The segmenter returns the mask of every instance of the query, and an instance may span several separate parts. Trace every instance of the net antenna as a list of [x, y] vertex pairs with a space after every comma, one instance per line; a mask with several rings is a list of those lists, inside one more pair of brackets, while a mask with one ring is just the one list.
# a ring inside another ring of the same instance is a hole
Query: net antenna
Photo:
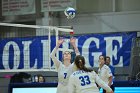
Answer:
[[[22, 57], [24, 66], [22, 70], [22, 68], [20, 69], [18, 68], [20, 63], [21, 57], [20, 59], [21, 53], [20, 55], [21, 50], [15, 49], [13, 57], [13, 67], [12, 69], [9, 65], [9, 54], [7, 54], [9, 50], [10, 44], [15, 48], [17, 48], [18, 47], [13, 45], [17, 45], [19, 45], [15, 43], [17, 42], [8, 43], [10, 42], [6, 41], [7, 42], [7, 46], [5, 47], [1, 47], [2, 50], [3, 48], [2, 54], [1, 52], [2, 58], [2, 64], [4, 68], [0, 68], [1, 69], [0, 72], [25, 72], [42, 71], [56, 71], [56, 69], [55, 68], [51, 66], [51, 60], [50, 56], [51, 50], [51, 34], [52, 36], [55, 32], [55, 41], [57, 42], [59, 38], [59, 34], [60, 32], [67, 33], [73, 33], [73, 29], [71, 29], [71, 26], [57, 26], [59, 27], [54, 26], [50, 26], [32, 25], [19, 24], [7, 23], [0, 23], [0, 28], [2, 28], [1, 35], [0, 35], [2, 40], [0, 41], [1, 45], [3, 42], [1, 41], [5, 39], [14, 40], [15, 37], [17, 41], [21, 42], [23, 45], [22, 40], [25, 38], [33, 37], [33, 40], [31, 41], [34, 41], [36, 37], [40, 36], [44, 36], [45, 38], [47, 35], [47, 40], [45, 40], [43, 41], [47, 43], [43, 43], [45, 47], [43, 47], [44, 51], [42, 61], [43, 59], [43, 67], [39, 68], [37, 68], [37, 64], [39, 60], [37, 59], [35, 59], [35, 63], [31, 68], [30, 65], [30, 57], [28, 57], [32, 55], [29, 55], [30, 53], [29, 47], [31, 43], [27, 44], [25, 49], [24, 47], [22, 51], [24, 53]], [[59, 48], [59, 51], [63, 51], [65, 49], [63, 48]], [[70, 51], [73, 51], [71, 48]], [[42, 40], [41, 44], [43, 42]], [[18, 41], [17, 39], [18, 37]], [[4, 29], [5, 28], [7, 29]], [[4, 31], [5, 30], [7, 31]]]

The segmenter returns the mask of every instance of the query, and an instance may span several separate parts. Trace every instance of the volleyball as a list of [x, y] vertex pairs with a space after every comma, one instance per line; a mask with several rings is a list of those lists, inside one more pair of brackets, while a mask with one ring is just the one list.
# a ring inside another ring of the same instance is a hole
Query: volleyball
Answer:
[[75, 9], [71, 7], [67, 7], [64, 12], [64, 13], [68, 19], [73, 19], [74, 18], [76, 13]]

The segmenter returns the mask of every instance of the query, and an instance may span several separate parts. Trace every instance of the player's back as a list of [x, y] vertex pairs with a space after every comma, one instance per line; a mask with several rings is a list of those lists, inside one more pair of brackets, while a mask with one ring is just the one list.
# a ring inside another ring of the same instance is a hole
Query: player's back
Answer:
[[[77, 89], [75, 90], [76, 92], [77, 93], [94, 93], [92, 92], [97, 93], [99, 93], [99, 90], [95, 82], [96, 76], [97, 75], [94, 71], [92, 72], [87, 72], [80, 70], [79, 71], [75, 71], [71, 76], [70, 78], [70, 82], [72, 86], [71, 85], [72, 89]], [[72, 91], [74, 90], [70, 90]]]

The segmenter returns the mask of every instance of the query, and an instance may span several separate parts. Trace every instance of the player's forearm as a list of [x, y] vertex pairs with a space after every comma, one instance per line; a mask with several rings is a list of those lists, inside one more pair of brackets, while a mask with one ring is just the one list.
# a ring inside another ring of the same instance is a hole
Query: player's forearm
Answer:
[[80, 55], [80, 53], [78, 49], [79, 48], [75, 49], [75, 51], [76, 55]]
[[51, 58], [55, 57], [55, 55], [57, 51], [58, 48], [56, 46], [52, 51], [50, 57], [51, 55]]
[[77, 48], [75, 44], [74, 43], [73, 47], [76, 54], [76, 55], [80, 55], [79, 49]]
[[52, 59], [52, 60], [56, 66], [58, 68], [60, 64], [58, 59], [57, 59], [55, 55], [59, 47], [57, 46], [56, 46], [51, 53], [50, 56]]
[[108, 85], [104, 83], [104, 84], [100, 86], [107, 91], [107, 93], [113, 92], [112, 91], [112, 90]]
[[57, 44], [54, 49], [53, 49], [51, 53], [51, 57], [54, 57], [60, 45], [58, 44]]
[[107, 93], [110, 92], [108, 93], [112, 92], [112, 89], [101, 79], [97, 76], [96, 77], [96, 83], [101, 87], [107, 91]]
[[113, 77], [111, 77], [113, 76], [109, 77], [109, 81], [108, 85], [111, 86]]

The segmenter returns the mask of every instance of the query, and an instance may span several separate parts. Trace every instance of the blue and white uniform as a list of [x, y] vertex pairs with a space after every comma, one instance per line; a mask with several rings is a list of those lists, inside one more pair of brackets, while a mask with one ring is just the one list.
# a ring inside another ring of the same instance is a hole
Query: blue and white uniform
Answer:
[[112, 91], [110, 87], [102, 81], [99, 77], [94, 71], [90, 72], [86, 72], [82, 70], [77, 70], [79, 71], [76, 71], [70, 76], [69, 81], [69, 89], [68, 93], [99, 93], [99, 90], [96, 84], [96, 83], [101, 87], [108, 91], [109, 92], [111, 92]]
[[68, 93], [68, 83], [70, 75], [73, 73], [73, 64], [72, 64], [67, 67], [61, 63], [60, 64], [60, 65], [58, 69], [58, 82], [57, 93]]
[[[109, 83], [109, 77], [113, 76], [111, 71], [109, 67], [108, 66], [104, 64], [101, 68], [98, 69], [98, 74], [101, 79], [108, 85]], [[112, 83], [113, 85], [113, 82]]]
[[55, 55], [57, 50], [57, 48], [54, 48], [51, 54], [51, 57], [56, 67], [58, 74], [58, 80], [57, 93], [68, 93], [68, 83], [70, 75], [74, 72], [74, 64], [70, 64], [69, 66], [65, 66], [62, 62], [57, 59]]

